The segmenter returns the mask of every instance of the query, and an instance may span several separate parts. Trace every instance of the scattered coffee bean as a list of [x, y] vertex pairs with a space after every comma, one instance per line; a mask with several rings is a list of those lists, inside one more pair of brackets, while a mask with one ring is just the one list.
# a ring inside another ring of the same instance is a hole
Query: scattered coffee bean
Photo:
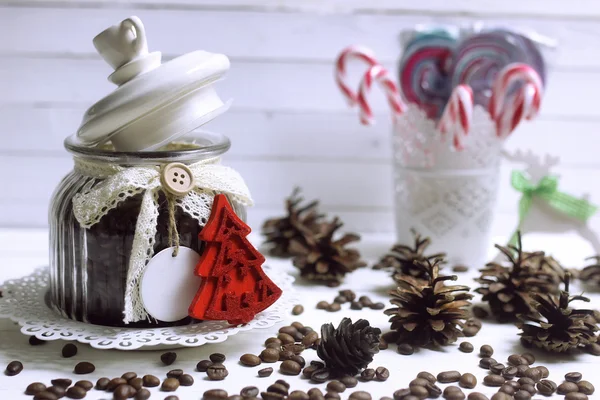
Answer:
[[128, 384], [138, 391], [142, 389], [143, 387], [143, 380], [139, 376], [128, 381]]
[[381, 381], [385, 381], [389, 378], [390, 374], [389, 370], [387, 368], [383, 367], [377, 367], [375, 371], [375, 376], [376, 380]]
[[534, 364], [536, 360], [535, 355], [529, 352], [526, 352], [520, 355], [527, 361], [527, 363], [530, 365]]
[[239, 395], [232, 395], [227, 397], [227, 400], [243, 400], [243, 397]]
[[516, 400], [530, 400], [532, 396], [528, 391], [523, 390], [519, 390], [515, 393], [514, 398]]
[[471, 326], [464, 328], [463, 331], [462, 331], [465, 337], [474, 337], [479, 332], [480, 328], [472, 326]]
[[174, 395], [172, 395], [165, 397], [165, 399], [163, 400], [179, 400], [179, 397]]
[[477, 392], [473, 392], [469, 394], [467, 398], [469, 400], [489, 400], [488, 397], [481, 393]]
[[28, 340], [30, 345], [33, 346], [37, 346], [46, 344], [46, 341], [40, 339], [35, 336], [30, 336]]
[[162, 382], [161, 389], [163, 391], [170, 392], [174, 391], [178, 389], [180, 385], [179, 381], [175, 378], [167, 378]]
[[280, 372], [286, 375], [297, 375], [301, 373], [302, 367], [300, 364], [294, 361], [290, 360], [286, 360], [281, 363], [280, 368]]
[[489, 369], [491, 365], [492, 365], [498, 362], [494, 359], [489, 357], [485, 357], [480, 359], [479, 364], [480, 367], [485, 369]]
[[346, 388], [353, 388], [357, 386], [358, 382], [358, 381], [355, 377], [351, 376], [345, 376], [339, 379], [343, 384], [344, 384]]
[[67, 378], [58, 378], [60, 379], [55, 379], [51, 380], [51, 384], [54, 386], [58, 386], [62, 387], [67, 388], [72, 385], [72, 380]]
[[290, 335], [286, 333], [279, 333], [277, 337], [282, 343], [282, 345], [295, 343], [295, 339]]
[[571, 392], [577, 392], [579, 389], [577, 384], [573, 382], [564, 382], [558, 386], [557, 389], [557, 393], [560, 394], [564, 395]]
[[353, 310], [361, 310], [363, 309], [363, 305], [359, 302], [354, 301], [356, 302], [351, 302], [350, 309]]
[[285, 351], [289, 351], [293, 353], [295, 355], [301, 354], [305, 349], [304, 345], [300, 344], [293, 343], [291, 344], [287, 344], [282, 346], [282, 350]]
[[81, 381], [77, 381], [74, 386], [80, 387], [87, 391], [91, 390], [94, 386], [95, 385], [91, 382], [87, 380], [79, 380]]
[[148, 387], [156, 387], [160, 385], [160, 379], [153, 375], [146, 375], [142, 378], [143, 384], [143, 386]]
[[261, 377], [269, 377], [273, 372], [273, 368], [269, 367], [268, 368], [264, 368], [259, 370], [258, 372], [258, 376]]
[[487, 310], [480, 306], [475, 306], [472, 308], [472, 312], [474, 316], [480, 319], [484, 319], [488, 317], [489, 316], [489, 312], [488, 314]]
[[[257, 366], [261, 364], [261, 358], [255, 355], [247, 353], [241, 356], [240, 359], [241, 364], [252, 367]], [[273, 349], [266, 349], [262, 351], [271, 350], [275, 356], [275, 353], [278, 360], [279, 356], [279, 352], [277, 350]], [[208, 369], [208, 365], [206, 368]]]
[[62, 351], [62, 356], [65, 358], [70, 358], [76, 355], [78, 351], [78, 349], [76, 345], [71, 343], [68, 343], [63, 346]]
[[177, 357], [177, 354], [174, 352], [166, 352], [162, 354], [160, 358], [163, 364], [169, 366], [167, 365], [171, 365], [176, 361]]
[[529, 365], [528, 361], [525, 358], [518, 354], [513, 354], [508, 357], [508, 363], [514, 366], [523, 365]]
[[518, 380], [518, 382], [519, 384], [524, 385], [528, 384], [529, 385], [535, 385], [535, 381], [532, 379], [527, 377], [523, 377]]
[[536, 384], [536, 388], [539, 393], [543, 395], [548, 396], [552, 395], [557, 389], [557, 385], [553, 382], [548, 380], [542, 380]]
[[258, 396], [260, 392], [258, 388], [254, 386], [248, 386], [241, 389], [240, 394], [243, 398], [253, 398]]
[[517, 373], [517, 368], [513, 366], [509, 366], [502, 370], [501, 374], [505, 379], [510, 380], [516, 377]]
[[459, 382], [460, 387], [471, 389], [475, 387], [477, 383], [477, 379], [476, 378], [473, 374], [469, 373], [465, 373], [460, 377]]
[[358, 300], [362, 305], [366, 307], [370, 307], [373, 303], [371, 299], [367, 296], [360, 296]]
[[339, 393], [331, 391], [327, 391], [324, 397], [325, 399], [330, 400], [341, 400], [341, 397]]
[[328, 308], [329, 304], [327, 301], [319, 301], [316, 306], [317, 310], [318, 309], [324, 310]]
[[422, 378], [415, 378], [409, 383], [409, 387], [416, 386], [422, 386], [424, 387], [429, 383], [431, 382], [426, 379]]
[[502, 376], [498, 375], [495, 375], [491, 374], [493, 375], [488, 375], [484, 377], [483, 382], [483, 384], [487, 386], [498, 387], [502, 386], [505, 382], [505, 380]]
[[426, 398], [429, 394], [428, 390], [423, 386], [412, 386], [408, 389], [410, 389], [411, 396], [412, 395], [422, 399]]
[[467, 266], [463, 265], [456, 265], [452, 267], [453, 272], [463, 273], [461, 272], [466, 272], [470, 269]]
[[526, 377], [530, 378], [536, 382], [538, 382], [542, 377], [542, 371], [541, 371], [537, 368], [528, 368], [528, 369], [524, 371], [523, 376]]
[[402, 400], [406, 398], [406, 396], [410, 395], [411, 393], [410, 389], [406, 388], [405, 389], [401, 389], [397, 390], [393, 393], [393, 399], [396, 400]]
[[375, 370], [371, 368], [367, 368], [361, 372], [361, 376], [362, 380], [367, 381], [371, 381], [374, 379], [375, 375]]
[[313, 373], [319, 369], [323, 368], [318, 366], [312, 365], [309, 366], [303, 369], [302, 373], [305, 378], [310, 378]]
[[527, 384], [525, 385], [521, 385], [520, 389], [529, 392], [531, 395], [535, 395], [537, 392], [534, 385], [531, 385]]
[[[137, 373], [133, 372], [126, 372], [120, 377], [128, 381], [137, 377]], [[166, 374], [169, 375], [169, 373]]]
[[588, 400], [588, 396], [583, 393], [577, 392], [570, 392], [565, 396], [565, 400]]
[[517, 377], [523, 377], [526, 371], [531, 368], [528, 365], [524, 364], [522, 365], [518, 365], [517, 368]]
[[273, 391], [281, 393], [287, 395], [290, 388], [290, 384], [284, 380], [280, 379], [279, 379], [272, 385], [268, 387], [268, 391]]
[[341, 295], [339, 295], [335, 297], [333, 301], [334, 301], [334, 303], [344, 304], [348, 302], [349, 300], [345, 297]]
[[25, 391], [26, 396], [27, 395], [34, 395], [40, 392], [42, 392], [46, 390], [46, 385], [43, 385], [45, 384], [39, 382], [35, 382], [28, 385]]
[[498, 391], [501, 392], [508, 394], [512, 396], [516, 391], [514, 387], [508, 384], [503, 384], [499, 389]]
[[388, 349], [389, 346], [387, 342], [385, 342], [381, 337], [379, 345], [379, 350], [384, 350]]
[[385, 308], [385, 304], [381, 302], [376, 302], [378, 303], [374, 303], [368, 307], [371, 309], [374, 310], [381, 310]]
[[296, 328], [293, 326], [284, 326], [280, 328], [278, 332], [280, 333], [284, 333], [289, 335], [292, 337], [294, 337], [298, 332], [297, 328]]
[[305, 392], [300, 390], [295, 390], [290, 393], [288, 397], [289, 400], [308, 400], [310, 399], [309, 395]]
[[208, 368], [208, 367], [212, 365], [212, 362], [209, 360], [202, 360], [196, 364], [196, 370], [199, 372], [206, 372]]
[[221, 364], [212, 364], [206, 371], [209, 379], [212, 380], [221, 380], [225, 379], [228, 375], [229, 374], [227, 369]]
[[75, 374], [87, 374], [91, 373], [95, 371], [95, 365], [89, 362], [80, 362], [75, 366], [74, 371]]
[[301, 342], [306, 348], [312, 346], [319, 337], [318, 333], [314, 331], [312, 331], [307, 334], [304, 337]]
[[480, 348], [479, 356], [483, 358], [489, 358], [493, 355], [494, 351], [491, 345], [482, 345]]
[[214, 363], [224, 363], [226, 359], [226, 357], [224, 354], [220, 353], [214, 353], [209, 356], [210, 361]]
[[[184, 374], [182, 369], [175, 369], [170, 371], [166, 373], [167, 378], [175, 378], [177, 379]], [[121, 376], [128, 381], [130, 380], [125, 376]]]
[[106, 390], [109, 391], [113, 391], [119, 386], [128, 384], [127, 383], [127, 381], [125, 379], [121, 378], [113, 378], [108, 384]]
[[102, 377], [97, 380], [95, 388], [98, 390], [106, 390], [107, 387], [110, 381], [110, 379], [106, 377]]
[[506, 368], [504, 364], [500, 363], [495, 363], [490, 366], [490, 372], [492, 372], [494, 374], [500, 375], [505, 368]]
[[460, 380], [461, 376], [460, 372], [456, 371], [446, 371], [439, 373], [437, 376], [437, 381], [441, 383], [448, 383], [457, 382]]
[[273, 343], [277, 345], [277, 346], [281, 346], [282, 345], [282, 341], [279, 339], [275, 337], [269, 337], [265, 342], [265, 346], [268, 346], [269, 344], [273, 344]]
[[203, 394], [203, 399], [206, 400], [223, 400], [227, 398], [228, 397], [228, 393], [224, 390], [220, 389], [212, 389], [205, 391]]
[[292, 351], [288, 350], [281, 350], [278, 354], [278, 360], [281, 361], [289, 360], [295, 355]]
[[491, 400], [512, 400], [513, 398], [514, 397], [510, 395], [502, 392], [498, 392], [491, 397]]
[[76, 386], [71, 386], [66, 392], [66, 397], [73, 399], [82, 399], [86, 397], [87, 391], [84, 389], [80, 387]]
[[306, 363], [305, 359], [301, 356], [297, 355], [295, 355], [289, 359], [291, 360], [289, 361], [293, 361], [299, 364], [301, 368], [304, 368], [306, 364]]
[[412, 355], [414, 352], [414, 347], [407, 343], [403, 343], [403, 344], [398, 345], [397, 350], [398, 353], [404, 355]]
[[33, 400], [58, 400], [59, 398], [58, 396], [50, 392], [47, 391], [43, 391], [38, 393], [33, 397]]
[[457, 391], [450, 393], [444, 398], [447, 400], [463, 400], [466, 398], [465, 394], [461, 391]]
[[315, 382], [319, 383], [323, 383], [328, 381], [330, 378], [330, 373], [329, 369], [323, 368], [319, 369], [318, 369], [311, 374], [310, 379]]
[[569, 382], [573, 382], [575, 383], [579, 382], [582, 378], [582, 374], [578, 372], [570, 372], [565, 375], [565, 380]]
[[192, 386], [194, 383], [194, 379], [191, 375], [187, 374], [182, 374], [178, 379], [181, 386]]
[[292, 315], [297, 316], [297, 315], [301, 315], [304, 311], [304, 307], [303, 306], [298, 304], [299, 305], [295, 305], [292, 310]]
[[436, 383], [437, 381], [436, 377], [432, 374], [426, 371], [423, 371], [418, 373], [417, 378], [425, 379], [431, 383]]
[[442, 389], [437, 386], [436, 385], [429, 382], [424, 386], [428, 391], [430, 399], [431, 398], [437, 398], [442, 395]]
[[327, 390], [339, 393], [345, 392], [346, 388], [345, 384], [338, 380], [333, 380], [328, 383], [326, 387]]
[[140, 389], [142, 390], [138, 390], [134, 398], [136, 400], [146, 400], [150, 398], [151, 396], [151, 392], [146, 389]]
[[46, 389], [46, 392], [49, 392], [53, 394], [59, 398], [61, 398], [65, 396], [67, 388], [59, 386], [51, 386]]
[[461, 342], [459, 346], [459, 350], [464, 353], [472, 353], [474, 349], [474, 346], [469, 342]]
[[367, 392], [363, 391], [356, 391], [352, 393], [351, 393], [349, 397], [349, 400], [372, 400], [372, 396]]
[[329, 304], [329, 305], [326, 309], [326, 311], [331, 312], [337, 312], [341, 310], [341, 306], [339, 303], [335, 303], [336, 302]]
[[23, 364], [19, 361], [13, 361], [8, 364], [6, 368], [5, 373], [7, 376], [14, 376], [19, 374], [23, 369]]
[[593, 394], [595, 390], [595, 387], [589, 382], [584, 380], [580, 380], [582, 381], [577, 382], [577, 384], [579, 392], [589, 395]]

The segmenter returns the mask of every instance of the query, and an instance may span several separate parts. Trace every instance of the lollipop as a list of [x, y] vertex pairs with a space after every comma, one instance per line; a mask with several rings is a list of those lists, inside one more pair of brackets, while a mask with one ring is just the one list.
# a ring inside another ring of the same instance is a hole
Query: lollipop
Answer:
[[402, 93], [407, 101], [415, 104], [425, 111], [429, 118], [439, 118], [451, 93], [451, 88], [447, 73], [447, 66], [452, 54], [452, 50], [455, 45], [456, 36], [446, 30], [439, 29], [425, 32], [415, 32], [413, 36], [406, 40], [406, 45], [399, 66], [399, 80]]
[[516, 33], [500, 29], [490, 31], [476, 34], [465, 39], [457, 47], [453, 57], [453, 63], [451, 77], [453, 87], [464, 83], [471, 86], [475, 95], [474, 100], [476, 104], [487, 106], [491, 95], [492, 82], [500, 70], [512, 63], [523, 63], [531, 66], [538, 74], [544, 83], [546, 70], [543, 58], [537, 46], [529, 38]]

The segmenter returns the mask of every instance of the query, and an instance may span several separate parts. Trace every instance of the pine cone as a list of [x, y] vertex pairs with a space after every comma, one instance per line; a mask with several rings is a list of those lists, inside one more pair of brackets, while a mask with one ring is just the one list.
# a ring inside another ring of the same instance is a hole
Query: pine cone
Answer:
[[378, 263], [373, 266], [373, 269], [380, 270], [387, 270], [391, 271], [393, 279], [397, 281], [406, 275], [419, 279], [428, 280], [427, 272], [422, 268], [420, 263], [415, 263], [415, 261], [423, 261], [427, 259], [431, 261], [436, 259], [445, 257], [444, 253], [433, 254], [428, 256], [424, 254], [425, 250], [429, 247], [431, 240], [427, 237], [423, 238], [420, 234], [413, 230], [414, 240], [414, 249], [407, 245], [401, 244], [397, 244], [392, 247], [389, 253], [383, 256]]
[[564, 279], [566, 270], [558, 261], [551, 256], [547, 255], [542, 252], [532, 253], [527, 252], [523, 252], [524, 258], [527, 258], [526, 264], [527, 264], [535, 270], [541, 270], [549, 274], [554, 274], [555, 276], [554, 280], [557, 284], [565, 280]]
[[343, 225], [336, 216], [332, 222], [320, 224], [321, 231], [313, 235], [306, 227], [300, 227], [304, 232], [304, 240], [293, 239], [289, 248], [298, 255], [293, 260], [293, 264], [301, 270], [301, 276], [311, 280], [319, 281], [332, 286], [339, 286], [346, 274], [366, 265], [362, 260], [358, 250], [345, 248], [347, 244], [361, 240], [358, 234], [345, 233], [339, 240], [333, 240], [334, 233]]
[[391, 329], [396, 332], [396, 340], [398, 344], [405, 343], [421, 346], [434, 345], [445, 345], [455, 342], [459, 336], [463, 336], [462, 329], [465, 321], [471, 313], [467, 309], [473, 296], [468, 293], [470, 287], [464, 286], [446, 286], [443, 282], [449, 280], [456, 280], [457, 276], [439, 276], [439, 265], [442, 259], [436, 259], [433, 263], [427, 259], [420, 262], [422, 267], [427, 273], [429, 278], [426, 283], [407, 276], [400, 279], [398, 288], [390, 293], [392, 297], [391, 302], [396, 307], [386, 310], [385, 314], [390, 316]]
[[373, 360], [373, 355], [379, 352], [379, 344], [381, 331], [377, 328], [371, 327], [368, 320], [360, 319], [354, 325], [351, 319], [347, 318], [343, 318], [337, 329], [330, 323], [322, 325], [321, 330], [321, 340], [317, 348], [317, 354], [325, 363], [326, 367], [330, 369], [335, 375], [355, 375], [363, 369], [367, 367]]
[[510, 245], [506, 247], [495, 245], [506, 257], [511, 265], [507, 266], [494, 262], [488, 263], [484, 269], [480, 270], [482, 276], [474, 280], [483, 285], [474, 291], [482, 295], [482, 300], [489, 303], [491, 311], [499, 321], [509, 321], [515, 319], [516, 314], [528, 314], [534, 311], [530, 303], [532, 293], [557, 293], [560, 277], [558, 273], [550, 270], [548, 266], [544, 263], [533, 261], [545, 256], [543, 252], [526, 253], [522, 251], [522, 245], [520, 233], [518, 233], [518, 242], [517, 246]]
[[290, 197], [286, 199], [287, 216], [279, 218], [275, 218], [265, 221], [262, 228], [262, 232], [266, 237], [265, 244], [269, 246], [269, 254], [279, 257], [291, 257], [296, 254], [290, 249], [290, 241], [295, 240], [306, 244], [305, 233], [300, 229], [300, 225], [306, 227], [309, 232], [316, 233], [319, 228], [319, 223], [324, 215], [317, 212], [318, 201], [313, 201], [302, 207], [298, 206], [303, 202], [303, 198], [299, 196], [300, 192], [300, 188], [295, 188]]
[[589, 260], [593, 260], [592, 264], [584, 268], [579, 274], [579, 278], [586, 283], [590, 284], [597, 287], [600, 287], [600, 256], [596, 256], [588, 258]]
[[565, 290], [561, 291], [557, 302], [556, 297], [549, 294], [532, 294], [532, 302], [535, 312], [524, 315], [519, 313], [518, 318], [522, 321], [516, 325], [522, 330], [520, 334], [524, 343], [531, 344], [550, 352], [562, 352], [596, 343], [598, 327], [593, 321], [594, 310], [573, 309], [568, 305], [573, 301], [578, 300], [589, 302], [588, 298], [581, 296], [569, 296], [569, 289], [570, 273], [565, 275]]

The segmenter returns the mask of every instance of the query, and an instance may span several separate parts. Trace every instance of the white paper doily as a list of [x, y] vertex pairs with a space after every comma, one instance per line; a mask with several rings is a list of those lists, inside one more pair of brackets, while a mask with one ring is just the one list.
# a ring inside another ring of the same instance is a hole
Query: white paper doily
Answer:
[[48, 288], [49, 272], [47, 267], [39, 268], [32, 274], [18, 279], [7, 281], [0, 288], [4, 297], [0, 299], [0, 317], [9, 318], [21, 325], [21, 332], [26, 335], [33, 336], [43, 340], [65, 340], [86, 343], [97, 349], [140, 350], [156, 350], [171, 347], [195, 347], [210, 343], [218, 343], [239, 332], [270, 327], [284, 319], [298, 301], [293, 284], [294, 278], [284, 272], [264, 266], [265, 271], [272, 281], [282, 289], [283, 295], [274, 305], [259, 314], [248, 324], [241, 326], [231, 326], [225, 321], [209, 321], [191, 325], [159, 328], [122, 328], [94, 325], [68, 319], [57, 314], [47, 306], [44, 298]]

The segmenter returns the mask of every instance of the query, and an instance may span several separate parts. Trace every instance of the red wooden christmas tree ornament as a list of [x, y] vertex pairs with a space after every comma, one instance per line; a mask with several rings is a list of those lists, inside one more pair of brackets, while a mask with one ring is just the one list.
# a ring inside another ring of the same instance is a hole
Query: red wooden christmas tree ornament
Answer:
[[189, 308], [189, 315], [194, 318], [204, 320], [226, 320], [232, 324], [241, 324], [250, 322], [255, 315], [269, 307], [281, 296], [282, 292], [268, 277], [261, 268], [265, 260], [263, 256], [245, 237], [252, 231], [234, 212], [225, 195], [219, 194], [215, 196], [210, 218], [199, 235], [200, 239], [206, 242], [206, 246], [196, 267], [195, 274], [203, 278], [200, 288]]

